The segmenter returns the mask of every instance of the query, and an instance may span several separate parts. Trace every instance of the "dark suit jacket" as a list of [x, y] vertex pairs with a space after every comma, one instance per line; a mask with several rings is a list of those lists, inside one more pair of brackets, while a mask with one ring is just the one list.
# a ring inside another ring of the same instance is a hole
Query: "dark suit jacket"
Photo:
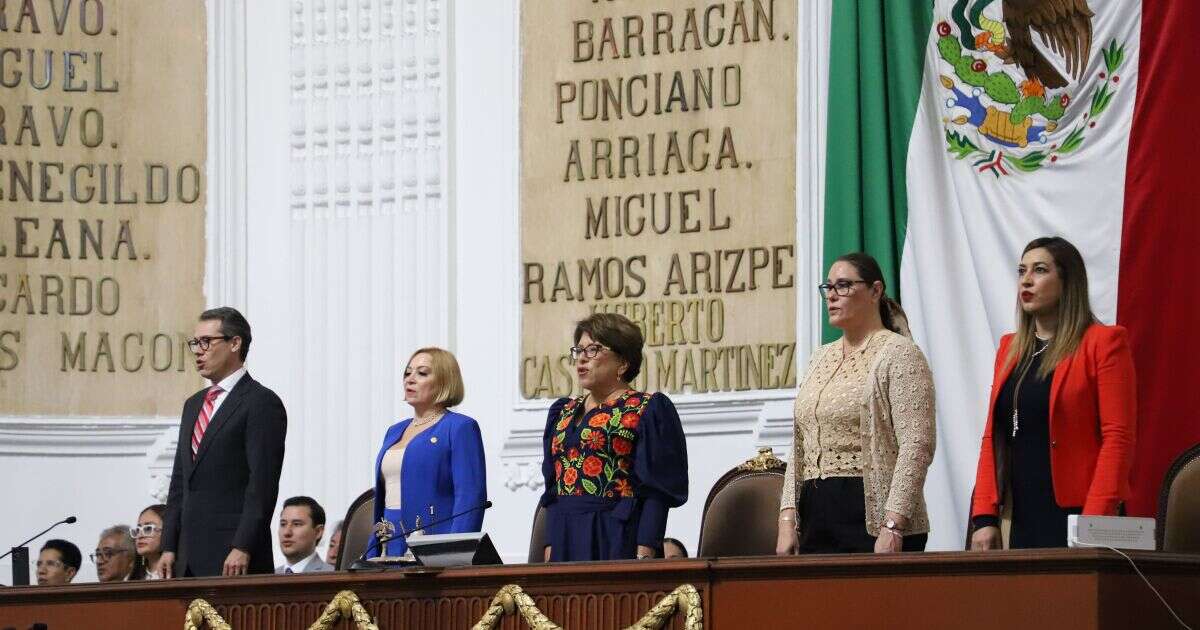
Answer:
[[212, 576], [221, 574], [224, 561], [233, 547], [250, 554], [249, 573], [274, 573], [270, 520], [276, 504], [286, 433], [286, 410], [276, 394], [253, 379], [246, 373], [222, 402], [207, 428], [194, 462], [190, 442], [207, 388], [195, 393], [184, 404], [164, 523], [163, 550], [176, 553], [175, 576]]

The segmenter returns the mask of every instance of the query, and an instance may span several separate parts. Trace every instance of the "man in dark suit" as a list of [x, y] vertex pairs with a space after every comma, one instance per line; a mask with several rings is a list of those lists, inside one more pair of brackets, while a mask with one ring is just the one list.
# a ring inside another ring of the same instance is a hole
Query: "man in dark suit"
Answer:
[[158, 571], [162, 578], [273, 573], [270, 521], [276, 502], [286, 434], [286, 411], [279, 396], [250, 377], [244, 365], [251, 341], [250, 325], [234, 308], [222, 307], [203, 312], [195, 329], [195, 337], [189, 341], [199, 373], [213, 384], [185, 401], [164, 522], [163, 551]]

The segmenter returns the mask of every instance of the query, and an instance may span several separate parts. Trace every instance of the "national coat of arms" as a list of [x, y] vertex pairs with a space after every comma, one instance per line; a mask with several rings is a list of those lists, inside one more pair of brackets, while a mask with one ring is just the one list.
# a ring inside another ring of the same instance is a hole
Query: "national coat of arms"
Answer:
[[[1086, 0], [955, 0], [947, 17], [937, 23], [936, 46], [942, 72], [938, 78], [945, 93], [943, 124], [947, 151], [959, 160], [970, 160], [978, 173], [989, 172], [997, 178], [1019, 172], [1032, 172], [1059, 162], [1078, 150], [1109, 106], [1119, 86], [1121, 69], [1125, 61], [1125, 46], [1114, 39], [1102, 50], [1104, 64], [1086, 110], [1074, 109], [1070, 118], [1065, 118], [1088, 65], [1092, 46], [1092, 12]], [[1057, 56], [1066, 72], [1064, 76], [1047, 57], [1047, 53]], [[1035, 44], [1034, 35], [1040, 38], [1046, 52]]]

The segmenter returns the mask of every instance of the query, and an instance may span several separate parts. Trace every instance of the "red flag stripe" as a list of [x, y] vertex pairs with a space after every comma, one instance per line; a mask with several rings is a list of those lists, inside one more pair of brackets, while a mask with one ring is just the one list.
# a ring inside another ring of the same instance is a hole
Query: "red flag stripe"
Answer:
[[1196, 150], [1200, 137], [1200, 96], [1195, 87], [1200, 80], [1200, 55], [1194, 54], [1195, 30], [1200, 23], [1200, 1], [1143, 0], [1138, 87], [1128, 158], [1118, 297], [1118, 322], [1129, 328], [1138, 379], [1139, 431], [1132, 483], [1134, 498], [1128, 508], [1131, 515], [1154, 516], [1161, 484], [1170, 462], [1190, 446], [1200, 441], [1200, 386], [1195, 365], [1200, 358], [1200, 289], [1195, 280], [1200, 267], [1200, 210], [1195, 187], [1200, 166]]

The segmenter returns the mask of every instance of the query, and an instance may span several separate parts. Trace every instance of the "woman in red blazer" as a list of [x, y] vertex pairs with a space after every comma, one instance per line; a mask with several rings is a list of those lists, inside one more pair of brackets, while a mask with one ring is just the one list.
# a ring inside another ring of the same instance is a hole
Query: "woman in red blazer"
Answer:
[[1084, 262], [1077, 249], [1061, 237], [1037, 238], [1026, 246], [1019, 265], [1019, 302], [1017, 331], [1000, 339], [972, 506], [972, 549], [996, 549], [1002, 546], [999, 520], [1011, 508], [1010, 548], [1065, 547], [1068, 514], [1116, 515], [1128, 495], [1136, 426], [1135, 372], [1124, 327], [1101, 325], [1091, 313]]

